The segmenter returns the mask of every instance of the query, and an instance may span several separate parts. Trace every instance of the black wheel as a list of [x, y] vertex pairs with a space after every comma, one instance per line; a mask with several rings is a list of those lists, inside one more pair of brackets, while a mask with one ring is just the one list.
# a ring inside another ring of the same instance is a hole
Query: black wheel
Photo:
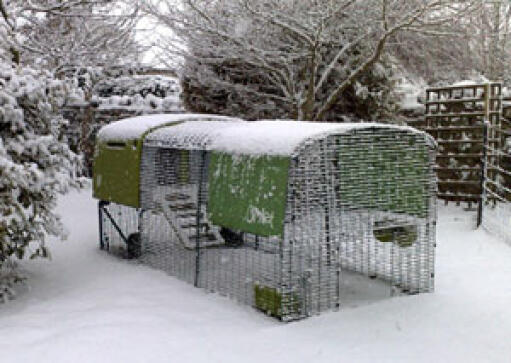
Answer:
[[137, 258], [141, 256], [141, 244], [140, 233], [136, 232], [129, 235], [127, 241], [127, 256], [130, 260], [131, 259]]

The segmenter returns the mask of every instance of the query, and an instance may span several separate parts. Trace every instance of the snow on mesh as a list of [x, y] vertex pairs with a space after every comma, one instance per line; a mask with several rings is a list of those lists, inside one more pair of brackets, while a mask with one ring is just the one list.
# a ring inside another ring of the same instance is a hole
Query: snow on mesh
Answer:
[[238, 119], [224, 120], [219, 120], [212, 119], [203, 122], [204, 118], [199, 121], [190, 121], [173, 126], [160, 128], [150, 133], [145, 139], [145, 145], [151, 146], [173, 148], [181, 148], [207, 150], [211, 149], [211, 145], [215, 139], [219, 138], [226, 129], [237, 128], [233, 125], [239, 125]]
[[127, 140], [140, 138], [144, 133], [154, 128], [169, 124], [185, 121], [194, 120], [233, 120], [232, 118], [214, 115], [194, 114], [157, 114], [153, 115], [148, 115], [129, 118], [114, 122], [102, 128], [98, 134], [98, 140]]
[[[257, 121], [237, 125], [224, 130], [214, 139], [211, 149], [237, 154], [246, 154], [291, 155], [296, 151], [299, 146], [307, 140], [318, 139], [331, 134], [341, 134], [356, 130], [375, 128], [383, 128], [426, 134], [408, 126], [400, 126], [375, 123], [331, 123], [288, 121]], [[428, 136], [427, 136], [431, 144], [435, 142]]]
[[330, 134], [340, 134], [356, 130], [372, 128], [385, 128], [423, 134], [429, 141], [430, 145], [435, 145], [434, 141], [429, 135], [408, 126], [400, 126], [375, 123], [331, 123], [292, 121], [262, 121], [235, 123], [229, 122], [209, 122], [193, 121], [170, 127], [161, 128], [149, 134], [146, 138], [146, 144], [153, 146], [199, 149], [222, 151], [233, 154], [263, 155], [292, 155], [304, 141], [323, 137]]

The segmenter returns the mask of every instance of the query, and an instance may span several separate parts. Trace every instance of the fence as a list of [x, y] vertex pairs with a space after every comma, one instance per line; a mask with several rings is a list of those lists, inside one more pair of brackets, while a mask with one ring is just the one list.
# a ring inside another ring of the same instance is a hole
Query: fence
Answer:
[[[431, 134], [439, 145], [436, 169], [438, 181], [438, 197], [445, 201], [466, 202], [470, 205], [481, 202], [482, 188], [482, 180], [484, 148], [485, 120], [489, 121], [493, 130], [500, 128], [502, 109], [502, 89], [499, 83], [451, 86], [438, 88], [431, 88], [426, 91], [426, 113], [423, 119], [411, 122], [411, 125]], [[487, 141], [497, 150], [500, 146], [500, 138], [492, 130]], [[488, 173], [494, 173], [494, 169], [488, 169]]]
[[438, 184], [438, 197], [446, 202], [468, 203], [469, 208], [477, 202], [478, 208], [477, 224], [511, 242], [511, 107], [505, 108], [501, 83], [488, 83], [486, 84], [465, 84], [447, 87], [431, 88], [426, 91], [426, 113], [423, 119], [411, 121], [411, 125], [429, 133], [436, 139], [439, 146], [436, 165]]

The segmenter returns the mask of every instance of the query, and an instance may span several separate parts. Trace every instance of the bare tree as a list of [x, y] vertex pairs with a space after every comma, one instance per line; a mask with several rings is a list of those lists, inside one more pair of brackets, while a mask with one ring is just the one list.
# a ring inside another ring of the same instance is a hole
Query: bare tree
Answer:
[[[433, 32], [439, 25], [473, 11], [477, 1], [462, 1], [426, 0], [420, 1], [398, 0], [313, 0], [309, 1], [293, 0], [183, 0], [183, 4], [178, 6], [171, 0], [162, 0], [157, 4], [145, 3], [144, 10], [171, 30], [164, 43], [168, 54], [182, 59], [184, 77], [188, 77], [209, 90], [226, 89], [240, 97], [257, 95], [261, 100], [266, 99], [288, 109], [288, 116], [299, 119], [325, 120], [349, 88], [362, 93], [375, 93], [360, 85], [361, 79], [371, 73], [383, 72], [380, 62], [389, 41], [400, 32]], [[245, 73], [246, 84], [231, 83], [231, 70], [236, 68]], [[223, 71], [227, 76], [219, 78]]]
[[509, 1], [495, 0], [490, 1], [481, 0], [482, 5], [479, 12], [474, 13], [465, 24], [465, 35], [467, 43], [470, 44], [471, 54], [475, 61], [475, 65], [477, 70], [488, 78], [494, 80], [511, 80], [511, 73], [508, 69], [508, 60], [511, 56], [511, 40], [510, 36], [511, 16], [511, 4]]
[[129, 7], [117, 0], [45, 0], [36, 2], [32, 1], [0, 0], [0, 26], [8, 36], [3, 40], [4, 49], [8, 49], [16, 63], [23, 62], [47, 69], [56, 74], [64, 72], [69, 68], [88, 66], [115, 66], [138, 61], [141, 49], [134, 39], [135, 24], [138, 19], [138, 9], [135, 3]]
[[443, 24], [434, 30], [435, 37], [429, 36], [429, 32], [414, 32], [402, 33], [392, 40], [392, 51], [406, 67], [431, 83], [442, 82], [450, 82], [466, 77], [481, 75], [492, 80], [511, 81], [511, 71], [508, 65], [511, 58], [511, 2], [504, 0], [480, 0], [471, 12]]

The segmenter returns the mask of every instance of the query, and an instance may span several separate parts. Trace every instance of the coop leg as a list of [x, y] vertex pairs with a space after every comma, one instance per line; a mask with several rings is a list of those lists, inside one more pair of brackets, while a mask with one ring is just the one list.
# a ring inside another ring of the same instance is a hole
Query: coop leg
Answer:
[[100, 249], [103, 250], [105, 249], [105, 244], [103, 236], [103, 209], [105, 205], [108, 205], [108, 202], [103, 201], [99, 201], [98, 203], [98, 207], [99, 227], [99, 239]]
[[138, 213], [138, 225], [137, 230], [138, 234], [140, 237], [139, 242], [140, 240], [140, 247], [142, 253], [143, 242], [142, 239], [142, 223], [143, 215], [145, 212], [145, 210], [144, 209], [140, 209]]
[[483, 126], [483, 154], [481, 162], [481, 172], [480, 185], [481, 191], [479, 203], [478, 207], [477, 222], [477, 227], [481, 226], [483, 218], [483, 207], [485, 200], [485, 183], [487, 176], [487, 157], [488, 137], [488, 133], [489, 121], [486, 119]]
[[195, 271], [194, 286], [199, 287], [200, 261], [201, 254], [200, 243], [200, 228], [199, 228], [201, 220], [201, 209], [203, 201], [202, 198], [202, 184], [205, 179], [205, 162], [206, 154], [203, 150], [201, 153], [200, 166], [198, 185], [197, 205], [196, 222], [196, 250]]

